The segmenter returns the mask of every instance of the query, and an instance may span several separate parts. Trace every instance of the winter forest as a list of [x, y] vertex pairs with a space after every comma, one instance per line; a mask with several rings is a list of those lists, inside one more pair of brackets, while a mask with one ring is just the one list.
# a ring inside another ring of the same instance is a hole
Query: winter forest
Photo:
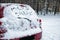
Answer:
[[59, 14], [60, 10], [60, 6], [59, 3], [60, 5], [60, 0], [0, 0], [0, 3], [17, 3], [28, 4], [29, 5], [36, 10], [37, 14], [40, 15], [38, 14], [44, 15], [49, 14], [50, 16], [50, 14], [54, 15], [58, 14], [59, 16], [60, 12]]

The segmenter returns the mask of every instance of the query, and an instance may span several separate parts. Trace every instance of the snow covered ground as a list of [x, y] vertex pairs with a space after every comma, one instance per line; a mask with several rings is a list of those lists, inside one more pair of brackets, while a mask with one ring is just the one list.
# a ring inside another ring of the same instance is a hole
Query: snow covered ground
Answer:
[[48, 15], [45, 16], [39, 15], [39, 18], [43, 19], [42, 20], [42, 28], [43, 32], [42, 36], [42, 40], [60, 40], [60, 15], [55, 15], [57, 16], [52, 15], [48, 16]]

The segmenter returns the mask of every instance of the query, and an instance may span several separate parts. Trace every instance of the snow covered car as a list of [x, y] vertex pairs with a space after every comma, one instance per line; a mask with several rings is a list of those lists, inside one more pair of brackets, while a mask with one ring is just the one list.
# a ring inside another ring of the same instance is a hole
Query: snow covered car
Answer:
[[39, 20], [37, 15], [36, 12], [28, 5], [24, 4], [20, 4], [8, 3], [10, 4], [5, 3], [1, 3], [0, 8], [0, 40], [6, 40], [4, 39], [9, 40], [40, 40], [42, 36], [41, 22], [40, 18]]

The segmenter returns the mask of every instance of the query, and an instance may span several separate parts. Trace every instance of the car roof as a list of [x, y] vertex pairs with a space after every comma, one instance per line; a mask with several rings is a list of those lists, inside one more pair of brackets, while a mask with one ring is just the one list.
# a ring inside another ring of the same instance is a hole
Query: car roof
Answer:
[[[12, 12], [10, 13], [7, 11], [12, 11], [10, 10], [11, 8], [14, 9], [14, 7], [18, 8], [19, 6], [19, 10], [15, 9], [13, 12], [19, 12], [21, 12], [17, 14], [20, 14], [21, 17], [25, 17], [29, 16], [33, 15], [31, 16], [37, 17], [37, 13], [34, 11], [32, 7], [26, 4], [20, 4], [16, 3], [18, 4], [14, 3], [9, 3], [5, 5], [4, 3], [2, 3], [2, 7], [4, 4], [5, 6], [3, 7], [5, 7], [4, 11], [4, 15], [5, 17], [8, 13], [11, 14]], [[9, 8], [10, 8], [10, 9], [9, 10]]]

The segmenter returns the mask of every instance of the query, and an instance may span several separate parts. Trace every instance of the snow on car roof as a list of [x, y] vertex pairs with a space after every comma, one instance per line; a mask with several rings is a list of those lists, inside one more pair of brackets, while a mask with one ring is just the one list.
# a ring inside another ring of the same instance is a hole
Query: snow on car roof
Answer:
[[22, 17], [31, 18], [29, 19], [34, 18], [34, 19], [38, 18], [36, 13], [29, 5], [25, 4], [10, 4], [10, 6], [5, 7], [4, 12], [3, 12], [5, 17], [10, 16], [10, 18], [13, 14], [13, 17], [17, 18], [18, 17]]

